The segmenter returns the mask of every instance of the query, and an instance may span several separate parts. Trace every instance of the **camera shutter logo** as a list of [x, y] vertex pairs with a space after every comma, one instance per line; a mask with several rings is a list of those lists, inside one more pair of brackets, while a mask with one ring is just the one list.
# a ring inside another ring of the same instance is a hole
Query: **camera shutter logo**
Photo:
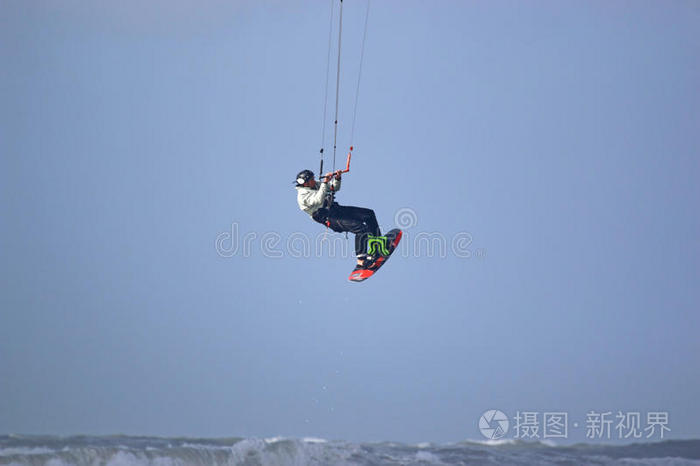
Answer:
[[509, 421], [507, 416], [499, 410], [489, 410], [483, 413], [479, 421], [479, 428], [483, 436], [491, 440], [499, 439], [506, 435], [509, 428]]

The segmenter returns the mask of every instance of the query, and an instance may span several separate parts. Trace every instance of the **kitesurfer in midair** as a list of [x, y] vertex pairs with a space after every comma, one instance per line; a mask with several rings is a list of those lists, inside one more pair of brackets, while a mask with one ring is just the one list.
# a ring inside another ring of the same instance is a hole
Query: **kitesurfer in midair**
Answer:
[[[334, 201], [334, 193], [339, 191], [341, 183], [341, 170], [324, 176], [320, 183], [316, 182], [314, 173], [310, 170], [304, 170], [298, 173], [295, 181], [297, 193], [297, 201], [300, 209], [310, 215], [313, 220], [326, 226], [337, 232], [351, 232], [355, 234], [355, 250], [358, 268], [371, 268], [379, 253], [386, 250], [386, 238], [382, 237], [374, 211], [367, 208], [340, 205]], [[382, 241], [384, 245], [374, 249], [376, 255], [369, 255], [367, 249], [368, 239], [371, 235], [374, 241]]]

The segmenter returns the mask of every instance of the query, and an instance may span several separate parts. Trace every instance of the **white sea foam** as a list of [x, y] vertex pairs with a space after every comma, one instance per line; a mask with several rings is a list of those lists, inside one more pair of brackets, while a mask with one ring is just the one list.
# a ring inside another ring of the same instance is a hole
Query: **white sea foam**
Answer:
[[286, 440], [286, 438], [285, 437], [277, 436], [276, 437], [266, 438], [264, 439], [265, 443], [271, 444]]
[[202, 444], [188, 443], [186, 442], [182, 444], [182, 448], [189, 448], [199, 450], [227, 450], [231, 448], [231, 446], [212, 445]]
[[27, 455], [48, 454], [53, 453], [56, 451], [50, 448], [40, 447], [9, 447], [0, 449], [0, 457], [4, 456], [23, 455]]
[[518, 440], [514, 439], [485, 439], [487, 440], [481, 439], [467, 439], [467, 443], [471, 443], [484, 445], [491, 446], [514, 445], [518, 443]]
[[328, 441], [326, 439], [310, 437], [306, 437], [301, 440], [306, 443], [327, 443]]

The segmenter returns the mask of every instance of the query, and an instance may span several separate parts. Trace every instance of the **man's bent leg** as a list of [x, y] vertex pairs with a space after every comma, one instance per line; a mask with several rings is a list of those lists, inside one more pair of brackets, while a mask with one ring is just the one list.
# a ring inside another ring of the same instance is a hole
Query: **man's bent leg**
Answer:
[[330, 227], [335, 231], [347, 231], [355, 234], [355, 247], [356, 255], [364, 254], [368, 252], [368, 235], [379, 237], [381, 233], [373, 210], [359, 207], [345, 206], [335, 205], [329, 213], [329, 217]]

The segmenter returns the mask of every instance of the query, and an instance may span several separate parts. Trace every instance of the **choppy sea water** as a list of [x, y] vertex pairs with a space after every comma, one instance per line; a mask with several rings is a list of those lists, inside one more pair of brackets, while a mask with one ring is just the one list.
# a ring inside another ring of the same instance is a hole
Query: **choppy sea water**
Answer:
[[130, 466], [135, 465], [238, 465], [242, 466], [313, 465], [363, 465], [568, 465], [671, 465], [675, 466], [700, 465], [700, 440], [674, 440], [616, 446], [608, 445], [584, 444], [561, 446], [536, 442], [507, 441], [494, 443], [468, 441], [450, 444], [357, 443], [308, 438], [304, 439], [279, 438], [265, 439], [226, 438], [220, 439], [174, 438], [119, 436], [82, 436], [66, 437], [7, 435], [0, 437], [0, 465], [39, 465], [43, 466], [88, 465]]

